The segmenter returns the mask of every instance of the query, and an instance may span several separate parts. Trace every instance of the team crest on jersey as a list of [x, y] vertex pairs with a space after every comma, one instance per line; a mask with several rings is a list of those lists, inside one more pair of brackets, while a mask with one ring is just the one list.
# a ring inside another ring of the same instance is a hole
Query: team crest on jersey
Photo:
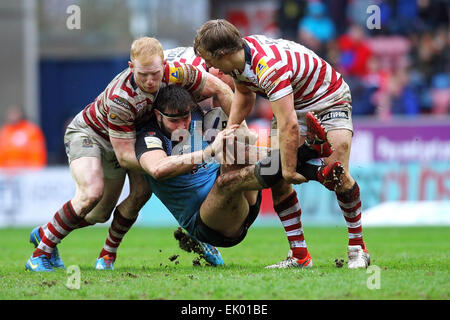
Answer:
[[91, 139], [89, 138], [84, 138], [82, 141], [82, 147], [88, 148], [92, 148], [93, 147], [93, 143]]
[[268, 65], [267, 64], [263, 58], [262, 58], [258, 61], [256, 69], [256, 73], [259, 79], [262, 75], [268, 69]]
[[180, 67], [170, 67], [169, 72], [169, 82], [172, 83], [181, 83], [183, 78], [183, 69]]

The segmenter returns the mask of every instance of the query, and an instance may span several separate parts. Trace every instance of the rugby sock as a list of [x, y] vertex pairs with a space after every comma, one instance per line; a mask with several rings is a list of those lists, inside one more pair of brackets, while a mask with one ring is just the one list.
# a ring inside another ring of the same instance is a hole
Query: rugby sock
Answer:
[[301, 222], [301, 209], [298, 200], [296, 191], [294, 190], [287, 198], [274, 207], [274, 208], [280, 219], [284, 227], [294, 258], [301, 259], [305, 258], [308, 252], [307, 249]]
[[66, 202], [62, 208], [57, 211], [51, 221], [39, 229], [41, 240], [38, 246], [33, 253], [33, 257], [44, 255], [50, 258], [53, 250], [57, 244], [59, 244], [63, 238], [67, 236], [72, 230], [76, 229], [78, 224], [82, 218], [77, 216], [72, 206], [70, 201]]
[[114, 217], [108, 232], [108, 236], [105, 242], [105, 244], [99, 255], [99, 258], [104, 257], [102, 256], [108, 255], [115, 260], [117, 254], [117, 250], [123, 238], [128, 231], [134, 223], [137, 218], [133, 219], [128, 219], [122, 216], [117, 207], [114, 212]]
[[77, 227], [78, 229], [94, 225], [96, 223], [91, 223], [85, 220], [85, 218], [81, 218], [83, 219], [81, 220]]
[[365, 249], [365, 245], [363, 241], [362, 231], [361, 216], [361, 207], [360, 192], [358, 184], [357, 185], [356, 181], [352, 188], [342, 193], [336, 193], [337, 197], [338, 203], [343, 213], [348, 228], [349, 240], [349, 245], [361, 245], [362, 249]]

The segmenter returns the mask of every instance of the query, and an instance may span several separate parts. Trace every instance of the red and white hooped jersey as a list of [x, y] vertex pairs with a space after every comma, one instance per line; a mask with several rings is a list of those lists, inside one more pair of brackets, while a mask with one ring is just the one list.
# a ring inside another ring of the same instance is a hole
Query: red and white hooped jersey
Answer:
[[[100, 136], [109, 141], [109, 137], [131, 139], [136, 137], [136, 129], [142, 124], [150, 118], [151, 112], [156, 95], [144, 92], [137, 86], [131, 69], [127, 68], [115, 77], [98, 97], [82, 111], [84, 121]], [[169, 85], [179, 85], [183, 87], [193, 94], [194, 98], [199, 97], [206, 81], [206, 77], [203, 71], [189, 64], [176, 62], [172, 63], [164, 63], [164, 74], [160, 88]]]
[[207, 67], [205, 62], [200, 56], [196, 56], [193, 47], [178, 47], [170, 49], [164, 50], [164, 57], [167, 62], [178, 62], [188, 64], [195, 66], [203, 71], [207, 72]]
[[344, 81], [341, 75], [315, 53], [302, 45], [289, 40], [269, 38], [261, 35], [253, 35], [244, 38], [246, 45], [244, 49], [246, 63], [242, 74], [235, 70], [232, 75], [237, 84], [245, 85], [251, 90], [273, 101], [277, 100], [291, 93], [294, 97], [294, 106], [297, 111], [320, 111], [339, 104], [351, 103], [351, 98], [348, 86]]

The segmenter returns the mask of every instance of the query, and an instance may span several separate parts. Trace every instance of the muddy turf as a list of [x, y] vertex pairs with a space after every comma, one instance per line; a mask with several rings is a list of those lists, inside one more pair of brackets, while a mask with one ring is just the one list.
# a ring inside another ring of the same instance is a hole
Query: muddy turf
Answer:
[[[114, 271], [97, 271], [92, 268], [107, 236], [107, 227], [91, 227], [78, 230], [69, 235], [59, 246], [60, 253], [67, 267], [76, 266], [79, 270], [79, 288], [68, 289], [67, 285], [71, 275], [64, 270], [46, 274], [26, 272], [23, 266], [34, 249], [27, 239], [32, 228], [10, 229], [0, 229], [0, 240], [2, 251], [0, 258], [0, 300], [109, 299], [218, 300], [296, 300], [414, 299], [448, 299], [450, 291], [449, 258], [450, 227], [440, 227], [364, 228], [364, 237], [371, 255], [371, 268], [367, 270], [348, 270], [346, 263], [347, 230], [342, 227], [304, 227], [306, 239], [314, 264], [312, 269], [267, 270], [263, 267], [284, 260], [288, 251], [287, 240], [281, 227], [252, 227], [242, 243], [233, 248], [219, 248], [225, 263], [224, 267], [209, 267], [193, 247], [189, 253], [182, 249], [174, 236], [175, 228], [151, 228], [135, 227], [126, 236], [119, 249]], [[182, 242], [181, 246], [190, 245]]]

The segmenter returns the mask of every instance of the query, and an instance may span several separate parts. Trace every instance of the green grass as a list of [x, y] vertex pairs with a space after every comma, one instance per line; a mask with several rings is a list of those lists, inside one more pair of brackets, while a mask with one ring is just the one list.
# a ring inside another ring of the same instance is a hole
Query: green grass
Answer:
[[[203, 266], [194, 268], [192, 261], [196, 256], [181, 250], [173, 237], [173, 228], [133, 228], [124, 239], [113, 271], [94, 271], [93, 265], [105, 239], [107, 229], [91, 227], [75, 231], [58, 246], [66, 266], [77, 265], [81, 268], [81, 289], [70, 290], [65, 287], [69, 275], [62, 269], [50, 274], [24, 272], [24, 264], [32, 252], [32, 246], [28, 241], [29, 229], [0, 229], [1, 254], [0, 259], [0, 300], [9, 299], [174, 299], [202, 300], [207, 299], [226, 300], [334, 299], [448, 299], [450, 290], [449, 263], [449, 249], [450, 227], [364, 228], [365, 241], [371, 254], [372, 264], [380, 268], [380, 289], [370, 290], [367, 286], [368, 277], [372, 275], [363, 270], [352, 270], [336, 267], [334, 259], [346, 259], [347, 234], [345, 228], [304, 228], [307, 242], [314, 264], [313, 269], [265, 270], [264, 266], [283, 260], [288, 252], [287, 240], [281, 228], [256, 227], [250, 230], [245, 240], [236, 247], [220, 249], [227, 266], [220, 268]], [[179, 254], [178, 264], [167, 259], [174, 254]]]

